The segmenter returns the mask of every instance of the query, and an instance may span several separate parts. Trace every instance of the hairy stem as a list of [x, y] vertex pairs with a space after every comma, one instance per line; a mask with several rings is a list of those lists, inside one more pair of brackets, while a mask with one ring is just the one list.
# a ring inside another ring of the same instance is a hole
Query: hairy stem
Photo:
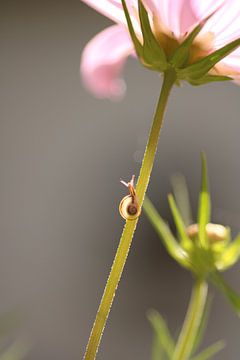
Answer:
[[201, 323], [202, 318], [207, 298], [208, 286], [205, 280], [200, 279], [196, 279], [192, 292], [191, 298], [188, 309], [185, 319], [176, 347], [173, 358], [173, 360], [187, 360], [190, 358]]
[[[95, 359], [102, 336], [115, 294], [117, 288], [123, 271], [130, 248], [138, 219], [135, 220], [127, 220], [120, 240], [120, 241], [106, 285], [91, 333], [89, 339], [86, 351], [84, 356], [84, 360], [93, 360]], [[175, 73], [171, 72], [165, 73], [161, 92], [154, 118], [142, 164], [136, 188], [136, 190], [139, 206], [142, 206], [144, 198], [149, 182], [155, 156], [160, 132], [163, 120], [163, 117], [170, 91], [175, 81]]]

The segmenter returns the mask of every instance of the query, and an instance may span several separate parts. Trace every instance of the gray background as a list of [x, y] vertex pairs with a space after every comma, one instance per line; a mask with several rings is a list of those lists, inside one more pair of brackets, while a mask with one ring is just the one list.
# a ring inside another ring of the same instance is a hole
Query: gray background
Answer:
[[[137, 175], [161, 82], [157, 75], [144, 69], [134, 60], [129, 61], [125, 70], [128, 88], [127, 95], [122, 102], [97, 101], [82, 88], [79, 76], [79, 60], [82, 49], [89, 39], [111, 22], [76, 0], [65, 1], [7, 0], [1, 1], [0, 42], [1, 49], [0, 66], [1, 79], [0, 118], [0, 308], [2, 312], [19, 306], [25, 314], [24, 330], [30, 337], [34, 346], [28, 358], [32, 360], [76, 360], [81, 358], [118, 242], [123, 223], [118, 213], [118, 202], [126, 192], [119, 182], [120, 177], [128, 180], [133, 173]], [[195, 208], [200, 176], [199, 151], [205, 150], [209, 163], [214, 215], [214, 220], [231, 225], [235, 233], [240, 227], [239, 181], [240, 177], [239, 155], [240, 145], [239, 97], [240, 88], [232, 84], [215, 84], [195, 89], [186, 85], [173, 91], [170, 102], [149, 190], [149, 195], [165, 217], [170, 218], [165, 196], [170, 190], [169, 176], [176, 171], [186, 174]], [[191, 277], [168, 257], [144, 215], [140, 222], [99, 353], [99, 359], [150, 359], [151, 331], [145, 315], [148, 308], [156, 308], [166, 317], [174, 334], [181, 325], [191, 289]], [[216, 293], [205, 344], [220, 339], [226, 339], [228, 346], [216, 359], [239, 359], [239, 321], [223, 298]], [[225, 275], [240, 292], [239, 277], [240, 267], [237, 266]]]

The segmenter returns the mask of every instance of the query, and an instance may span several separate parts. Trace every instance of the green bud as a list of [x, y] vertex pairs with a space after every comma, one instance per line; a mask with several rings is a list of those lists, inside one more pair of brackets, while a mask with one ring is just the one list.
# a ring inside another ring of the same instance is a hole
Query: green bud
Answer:
[[[221, 277], [219, 272], [227, 269], [237, 263], [240, 257], [240, 234], [232, 242], [229, 228], [220, 224], [215, 224], [210, 222], [211, 214], [211, 203], [208, 185], [207, 166], [205, 156], [202, 156], [202, 181], [201, 190], [199, 198], [198, 223], [193, 224], [186, 226], [178, 207], [172, 195], [168, 197], [170, 207], [179, 239], [176, 239], [168, 225], [161, 217], [150, 201], [146, 197], [143, 207], [150, 221], [160, 236], [167, 251], [180, 265], [189, 270], [198, 278], [209, 280], [213, 282], [227, 298], [240, 316], [240, 298]], [[188, 200], [188, 196], [181, 200], [185, 205]]]
[[[205, 228], [206, 234], [208, 240], [211, 245], [214, 244], [228, 240], [229, 236], [229, 232], [227, 228], [225, 226], [218, 224], [208, 223]], [[188, 227], [186, 231], [188, 235], [191, 239], [195, 239], [198, 237], [199, 233], [199, 228], [198, 224], [193, 224]]]

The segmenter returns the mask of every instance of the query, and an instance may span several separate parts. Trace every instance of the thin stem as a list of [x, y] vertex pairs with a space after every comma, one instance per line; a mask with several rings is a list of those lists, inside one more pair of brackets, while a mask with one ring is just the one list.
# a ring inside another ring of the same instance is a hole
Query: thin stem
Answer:
[[206, 302], [208, 289], [208, 286], [205, 280], [200, 279], [196, 279], [196, 281], [193, 288], [190, 302], [186, 316], [176, 347], [173, 358], [173, 360], [187, 360], [190, 358], [195, 342], [198, 332], [200, 328]]
[[[118, 286], [131, 245], [134, 233], [138, 220], [138, 219], [134, 220], [128, 220], [125, 225], [110, 273], [96, 317], [90, 336], [84, 357], [84, 360], [94, 360], [96, 356], [101, 339], [109, 314], [116, 290]], [[144, 198], [149, 182], [152, 169], [157, 148], [158, 140], [163, 120], [163, 117], [170, 91], [175, 81], [175, 75], [172, 71], [167, 73], [165, 73], [161, 92], [149, 137], [140, 172], [136, 189], [136, 193], [138, 198], [139, 206], [142, 206]]]

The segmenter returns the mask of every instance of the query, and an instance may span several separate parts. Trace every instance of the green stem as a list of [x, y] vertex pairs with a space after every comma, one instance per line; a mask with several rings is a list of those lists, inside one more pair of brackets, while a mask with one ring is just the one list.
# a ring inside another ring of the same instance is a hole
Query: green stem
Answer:
[[[138, 219], [134, 220], [128, 220], [125, 225], [110, 273], [96, 317], [90, 336], [84, 357], [84, 360], [94, 360], [96, 356], [101, 339], [115, 294], [117, 288], [123, 271], [124, 267], [130, 248]], [[149, 182], [152, 169], [157, 148], [158, 140], [163, 120], [163, 117], [170, 91], [175, 81], [175, 73], [169, 72], [165, 73], [161, 92], [150, 133], [139, 176], [136, 191], [139, 205], [142, 206], [144, 198]]]
[[190, 358], [195, 342], [197, 336], [200, 328], [206, 302], [208, 289], [208, 286], [205, 280], [200, 279], [196, 279], [192, 292], [191, 298], [188, 310], [186, 316], [176, 347], [173, 358], [173, 360], [187, 360]]

